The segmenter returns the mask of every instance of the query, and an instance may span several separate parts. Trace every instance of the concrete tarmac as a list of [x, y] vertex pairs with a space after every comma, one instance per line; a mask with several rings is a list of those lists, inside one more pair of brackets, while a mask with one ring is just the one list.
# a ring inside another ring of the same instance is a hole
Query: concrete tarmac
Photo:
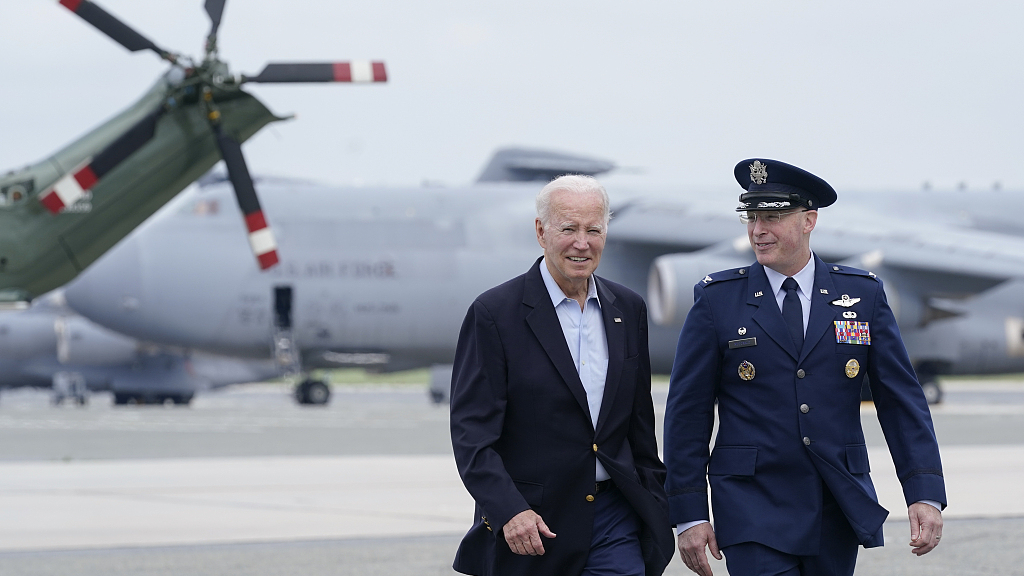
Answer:
[[[448, 442], [446, 410], [428, 404], [423, 387], [339, 388], [328, 408], [296, 407], [283, 387], [257, 385], [198, 396], [192, 408], [114, 407], [100, 394], [85, 409], [49, 406], [44, 392], [6, 391], [0, 400], [0, 478], [0, 574], [453, 574], [450, 564], [462, 532], [469, 526], [473, 505], [457, 477]], [[874, 477], [881, 501], [892, 513], [886, 527], [886, 547], [861, 552], [858, 574], [1024, 574], [1024, 483], [1024, 384], [983, 382], [947, 386], [947, 403], [934, 409], [937, 433], [941, 441], [950, 501], [942, 547], [921, 559], [909, 553], [905, 505], [871, 407], [862, 410]], [[689, 573], [676, 558], [667, 574]], [[655, 394], [661, 410], [665, 391], [662, 386]], [[727, 574], [723, 563], [714, 562], [716, 574]]]

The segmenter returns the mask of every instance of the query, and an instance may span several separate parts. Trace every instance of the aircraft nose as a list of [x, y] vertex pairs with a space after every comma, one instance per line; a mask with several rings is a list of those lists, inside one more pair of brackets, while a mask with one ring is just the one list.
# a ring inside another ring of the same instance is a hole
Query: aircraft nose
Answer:
[[81, 315], [109, 328], [122, 332], [127, 325], [137, 322], [144, 311], [145, 296], [142, 289], [143, 285], [139, 242], [132, 238], [128, 238], [93, 264], [66, 287], [65, 294], [68, 305]]

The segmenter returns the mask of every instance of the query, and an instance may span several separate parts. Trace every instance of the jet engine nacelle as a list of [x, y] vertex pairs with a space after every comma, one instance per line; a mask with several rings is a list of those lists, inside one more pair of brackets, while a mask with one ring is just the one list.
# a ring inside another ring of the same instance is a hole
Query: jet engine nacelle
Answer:
[[738, 253], [730, 247], [728, 251], [712, 248], [700, 252], [662, 255], [653, 261], [649, 272], [647, 297], [650, 318], [657, 324], [669, 326], [682, 324], [693, 302], [693, 286], [707, 275], [722, 270], [739, 267], [749, 264], [749, 255]]

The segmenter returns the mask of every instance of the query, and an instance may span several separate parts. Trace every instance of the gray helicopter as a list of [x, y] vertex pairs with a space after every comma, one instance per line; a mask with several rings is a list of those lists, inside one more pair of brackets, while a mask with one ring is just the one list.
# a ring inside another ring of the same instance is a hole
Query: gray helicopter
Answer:
[[[275, 357], [283, 371], [299, 375], [296, 395], [301, 403], [323, 403], [329, 398], [328, 384], [303, 377], [311, 368], [353, 366], [385, 371], [431, 366], [434, 398], [444, 400], [460, 324], [471, 301], [482, 291], [525, 271], [541, 253], [535, 238], [533, 199], [542, 181], [566, 172], [599, 174], [614, 168], [611, 162], [529, 149], [499, 151], [474, 185], [456, 188], [332, 188], [297, 180], [264, 178], [256, 183], [273, 216], [282, 258], [282, 264], [263, 274], [246, 265], [242, 223], [225, 209], [232, 202], [230, 185], [224, 177], [209, 176], [195, 193], [179, 198], [67, 287], [67, 301], [77, 312], [107, 327], [144, 340], [244, 357]], [[920, 217], [911, 221], [888, 213], [871, 196], [865, 200], [852, 193], [820, 216], [812, 247], [824, 260], [868, 268], [883, 278], [916, 369], [931, 401], [942, 397], [936, 378], [940, 374], [1024, 371], [1024, 283], [1024, 239]], [[669, 371], [679, 330], [692, 301], [692, 285], [712, 271], [747, 265], [754, 260], [742, 226], [733, 212], [735, 192], [693, 194], [610, 189], [614, 213], [599, 273], [647, 296], [651, 313], [650, 345], [654, 371]]]

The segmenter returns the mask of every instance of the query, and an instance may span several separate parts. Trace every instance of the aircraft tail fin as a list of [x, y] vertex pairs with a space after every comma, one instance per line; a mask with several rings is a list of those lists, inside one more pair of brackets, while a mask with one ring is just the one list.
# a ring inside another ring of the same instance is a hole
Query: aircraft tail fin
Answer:
[[593, 176], [607, 172], [616, 168], [615, 164], [604, 160], [538, 149], [522, 148], [504, 148], [496, 151], [476, 182], [511, 182], [548, 181], [565, 174], [579, 174]]

